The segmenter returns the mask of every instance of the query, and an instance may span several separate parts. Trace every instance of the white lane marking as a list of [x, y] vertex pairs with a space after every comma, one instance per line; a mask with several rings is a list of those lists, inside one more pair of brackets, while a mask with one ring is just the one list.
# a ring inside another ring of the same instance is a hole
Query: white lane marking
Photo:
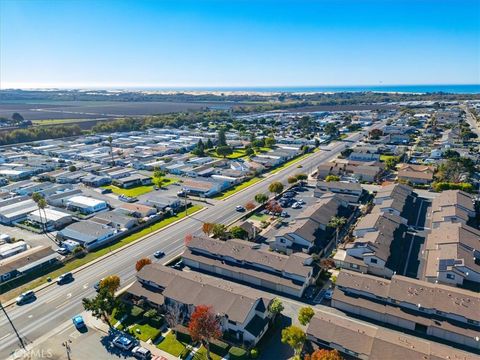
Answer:
[[89, 284], [87, 283], [83, 285], [83, 289], [87, 289], [89, 286]]
[[66, 295], [67, 299], [71, 298], [72, 294], [73, 293], [67, 293], [67, 297]]
[[12, 334], [10, 333], [7, 334], [0, 338], [0, 341], [6, 338]]
[[34, 316], [32, 314], [27, 317], [30, 319]]

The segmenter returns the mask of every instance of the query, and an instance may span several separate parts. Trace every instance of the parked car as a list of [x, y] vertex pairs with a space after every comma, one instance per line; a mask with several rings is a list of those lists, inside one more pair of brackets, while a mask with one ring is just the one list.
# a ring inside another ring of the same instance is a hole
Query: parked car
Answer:
[[292, 206], [293, 209], [300, 209], [302, 207], [301, 204], [300, 204], [297, 202], [295, 202]]
[[118, 335], [120, 336], [117, 336], [113, 339], [112, 344], [116, 347], [127, 351], [131, 349], [134, 345], [134, 344], [133, 340], [123, 335]]
[[236, 211], [240, 212], [244, 212], [245, 210], [245, 208], [243, 206], [239, 205], [237, 205], [235, 209], [236, 209]]
[[112, 193], [112, 189], [110, 188], [102, 188], [100, 192], [102, 194], [107, 194]]
[[286, 218], [290, 216], [286, 211], [282, 211], [280, 215], [281, 217]]
[[155, 258], [159, 259], [165, 256], [165, 253], [162, 251], [156, 251], [153, 255]]
[[73, 274], [69, 272], [64, 274], [63, 274], [59, 276], [57, 280], [57, 284], [62, 285], [70, 282], [74, 280], [73, 275]]
[[132, 355], [136, 358], [142, 360], [150, 359], [151, 358], [151, 354], [150, 350], [147, 349], [140, 346], [137, 346], [132, 349]]
[[86, 327], [86, 325], [84, 321], [82, 316], [80, 315], [78, 315], [74, 317], [73, 316], [72, 321], [74, 325], [77, 329], [81, 329]]
[[306, 204], [304, 203], [306, 202], [302, 199], [300, 199], [296, 202], [302, 205]]
[[324, 296], [324, 299], [329, 300], [331, 300], [333, 296], [333, 288], [332, 290], [331, 288], [327, 290]]
[[66, 255], [70, 252], [69, 251], [67, 248], [61, 247], [57, 249], [56, 248], [56, 252], [61, 255]]
[[138, 201], [138, 198], [134, 197], [130, 197], [122, 194], [123, 195], [119, 195], [118, 198], [119, 200], [124, 202], [131, 203]]
[[19, 295], [16, 299], [16, 304], [18, 305], [22, 305], [26, 303], [30, 302], [36, 299], [36, 298], [35, 294], [33, 290], [30, 290]]

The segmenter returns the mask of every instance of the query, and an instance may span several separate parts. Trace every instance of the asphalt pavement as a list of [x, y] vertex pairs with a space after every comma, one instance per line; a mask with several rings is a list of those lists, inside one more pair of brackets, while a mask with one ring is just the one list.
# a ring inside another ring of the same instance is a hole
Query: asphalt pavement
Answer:
[[[33, 348], [53, 337], [57, 337], [66, 323], [71, 323], [71, 318], [83, 311], [82, 298], [94, 296], [95, 292], [93, 285], [101, 278], [111, 274], [120, 276], [123, 287], [133, 282], [135, 278], [135, 263], [140, 257], [151, 257], [156, 250], [163, 250], [167, 255], [163, 262], [180, 254], [184, 246], [184, 238], [186, 234], [199, 232], [203, 222], [230, 223], [242, 215], [235, 211], [236, 205], [245, 203], [252, 200], [257, 193], [261, 192], [268, 193], [268, 185], [273, 181], [282, 181], [286, 183], [287, 177], [297, 173], [311, 171], [321, 163], [328, 161], [339, 154], [345, 147], [353, 145], [351, 141], [356, 142], [363, 138], [363, 133], [356, 133], [349, 137], [350, 142], [334, 142], [328, 146], [329, 151], [319, 151], [291, 166], [275, 174], [267, 176], [265, 181], [260, 182], [224, 200], [214, 202], [214, 206], [209, 206], [203, 211], [185, 219], [148, 238], [141, 240], [103, 260], [74, 274], [75, 279], [72, 283], [61, 286], [54, 284], [36, 293], [37, 298], [34, 302], [21, 306], [13, 305], [6, 308], [8, 314], [27, 346]], [[5, 316], [1, 314], [0, 323], [0, 359], [8, 359], [21, 345]], [[374, 127], [380, 127], [385, 123], [378, 123]], [[302, 170], [296, 167], [302, 164]]]

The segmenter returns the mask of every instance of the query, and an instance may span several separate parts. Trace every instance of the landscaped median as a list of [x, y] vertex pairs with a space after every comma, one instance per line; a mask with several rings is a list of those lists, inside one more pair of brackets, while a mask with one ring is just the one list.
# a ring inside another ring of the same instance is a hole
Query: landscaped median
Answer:
[[[0, 284], [0, 300], [4, 302], [12, 299], [22, 292], [35, 288], [43, 284], [48, 282], [48, 279], [54, 279], [64, 273], [72, 271], [113, 251], [121, 248], [126, 245], [136, 241], [177, 221], [185, 217], [185, 211], [173, 216], [169, 217], [159, 221], [112, 244], [91, 252], [80, 258], [74, 258], [63, 266], [47, 273], [43, 274], [39, 277], [34, 278], [26, 276], [5, 284]], [[199, 211], [204, 208], [199, 205], [194, 205], [188, 208], [188, 216]]]

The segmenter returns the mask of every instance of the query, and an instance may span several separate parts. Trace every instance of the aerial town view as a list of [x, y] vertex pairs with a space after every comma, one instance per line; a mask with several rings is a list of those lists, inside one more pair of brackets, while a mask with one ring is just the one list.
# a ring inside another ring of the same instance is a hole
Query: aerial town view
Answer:
[[137, 0], [0, 0], [0, 360], [108, 360], [112, 359], [169, 360], [480, 360], [480, 0], [255, 0]]

